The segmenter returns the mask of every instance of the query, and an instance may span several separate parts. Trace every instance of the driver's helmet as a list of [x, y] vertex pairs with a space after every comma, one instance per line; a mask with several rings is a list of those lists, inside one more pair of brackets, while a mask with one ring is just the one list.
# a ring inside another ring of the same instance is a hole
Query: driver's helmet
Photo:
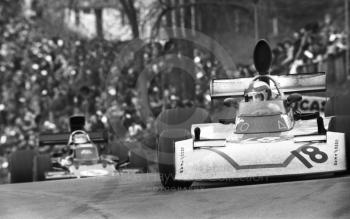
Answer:
[[89, 143], [89, 140], [86, 134], [81, 133], [77, 133], [73, 135], [72, 138], [72, 143], [75, 144], [82, 144]]
[[260, 81], [253, 81], [249, 86], [244, 92], [245, 101], [248, 102], [253, 101], [251, 102], [264, 101], [271, 99], [272, 92], [270, 87], [266, 82]]

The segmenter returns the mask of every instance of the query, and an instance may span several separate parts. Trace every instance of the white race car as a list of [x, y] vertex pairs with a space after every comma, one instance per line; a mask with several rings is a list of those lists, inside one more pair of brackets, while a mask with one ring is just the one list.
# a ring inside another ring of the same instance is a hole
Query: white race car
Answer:
[[[211, 99], [224, 98], [224, 104], [228, 106], [234, 101], [233, 97], [244, 97], [239, 103], [237, 113], [232, 107], [232, 118], [220, 120], [216, 123], [202, 123], [200, 119], [206, 117], [205, 113], [196, 111], [187, 114], [188, 122], [184, 121], [179, 126], [163, 125], [159, 136], [158, 147], [159, 168], [161, 181], [164, 187], [188, 187], [195, 181], [235, 179], [255, 177], [287, 176], [342, 172], [347, 171], [346, 140], [346, 133], [350, 127], [350, 119], [346, 117], [321, 117], [319, 113], [303, 113], [293, 110], [293, 105], [302, 100], [302, 96], [295, 93], [325, 91], [326, 77], [325, 73], [317, 73], [296, 75], [272, 76], [268, 74], [271, 61], [271, 50], [266, 40], [260, 40], [255, 47], [254, 56], [254, 62], [259, 75], [253, 78], [215, 80], [211, 81]], [[169, 124], [172, 118], [185, 113], [178, 111], [171, 110], [162, 114], [164, 124]]]

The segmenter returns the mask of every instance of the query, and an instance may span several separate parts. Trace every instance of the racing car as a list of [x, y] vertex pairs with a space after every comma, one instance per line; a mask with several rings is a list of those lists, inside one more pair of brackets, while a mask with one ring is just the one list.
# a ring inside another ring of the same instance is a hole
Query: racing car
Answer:
[[[158, 146], [158, 153], [159, 169], [161, 182], [164, 187], [190, 187], [194, 181], [221, 180], [260, 177], [270, 177], [315, 175], [326, 173], [345, 173], [347, 169], [349, 139], [350, 121], [349, 117], [322, 117], [319, 112], [309, 113], [303, 113], [296, 111], [294, 105], [302, 100], [300, 93], [326, 91], [326, 74], [321, 72], [293, 75], [284, 75], [278, 76], [269, 74], [272, 57], [270, 46], [266, 40], [259, 40], [254, 49], [254, 62], [258, 75], [252, 78], [224, 79], [212, 80], [210, 86], [211, 99], [223, 99], [223, 105], [230, 107], [236, 104], [239, 97], [238, 110], [232, 107], [231, 118], [218, 119], [218, 122], [211, 122], [208, 113], [203, 110], [173, 109], [162, 113]], [[176, 117], [186, 117], [186, 121], [174, 123]]]
[[[106, 131], [88, 133], [84, 130], [85, 122], [84, 116], [71, 116], [70, 121], [71, 133], [41, 134], [39, 138], [39, 150], [20, 150], [11, 155], [10, 163], [11, 175], [11, 183], [21, 182], [40, 181], [56, 179], [79, 178], [86, 177], [107, 176], [111, 176], [126, 170], [133, 173], [140, 172], [142, 167], [138, 167], [129, 164], [135, 163], [135, 155], [130, 159], [120, 161], [118, 157], [108, 154], [101, 153], [101, 144], [106, 144], [108, 141], [108, 135]], [[52, 149], [48, 152], [40, 152], [40, 148], [46, 148]]]

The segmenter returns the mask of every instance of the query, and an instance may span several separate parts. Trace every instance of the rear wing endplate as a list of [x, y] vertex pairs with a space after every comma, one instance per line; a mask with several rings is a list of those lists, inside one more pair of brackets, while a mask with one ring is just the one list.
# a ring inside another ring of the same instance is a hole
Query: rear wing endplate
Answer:
[[[55, 133], [53, 134], [40, 134], [39, 139], [39, 146], [52, 145], [59, 145], [68, 144], [68, 141], [71, 133]], [[92, 132], [88, 133], [89, 136], [92, 142], [97, 143], [95, 144], [102, 143], [108, 143], [108, 133], [105, 131], [101, 132]]]
[[[296, 93], [315, 92], [326, 91], [326, 75], [323, 71], [319, 73], [308, 73], [292, 75], [283, 75], [279, 76], [275, 75], [270, 76], [278, 83], [281, 90], [284, 94]], [[244, 95], [244, 91], [249, 85], [254, 78], [240, 78], [238, 79], [215, 79], [211, 81], [210, 86], [210, 94], [212, 99], [218, 98], [235, 97], [241, 97]], [[274, 86], [272, 84], [271, 88], [274, 90]]]

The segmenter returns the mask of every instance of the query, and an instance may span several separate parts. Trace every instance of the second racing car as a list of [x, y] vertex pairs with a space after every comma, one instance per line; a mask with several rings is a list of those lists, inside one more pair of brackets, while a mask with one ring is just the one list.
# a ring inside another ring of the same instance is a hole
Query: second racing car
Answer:
[[89, 132], [84, 131], [85, 121], [85, 116], [72, 116], [70, 119], [70, 133], [63, 133], [41, 134], [39, 137], [39, 148], [35, 150], [20, 150], [13, 153], [10, 160], [11, 183], [49, 180], [56, 179], [77, 178], [103, 176], [111, 176], [117, 173], [128, 172], [136, 173], [141, 172], [144, 168], [145, 162], [139, 162], [136, 154], [130, 152], [127, 159], [121, 160], [116, 156], [109, 154], [102, 150], [108, 142], [108, 135], [107, 131]]

